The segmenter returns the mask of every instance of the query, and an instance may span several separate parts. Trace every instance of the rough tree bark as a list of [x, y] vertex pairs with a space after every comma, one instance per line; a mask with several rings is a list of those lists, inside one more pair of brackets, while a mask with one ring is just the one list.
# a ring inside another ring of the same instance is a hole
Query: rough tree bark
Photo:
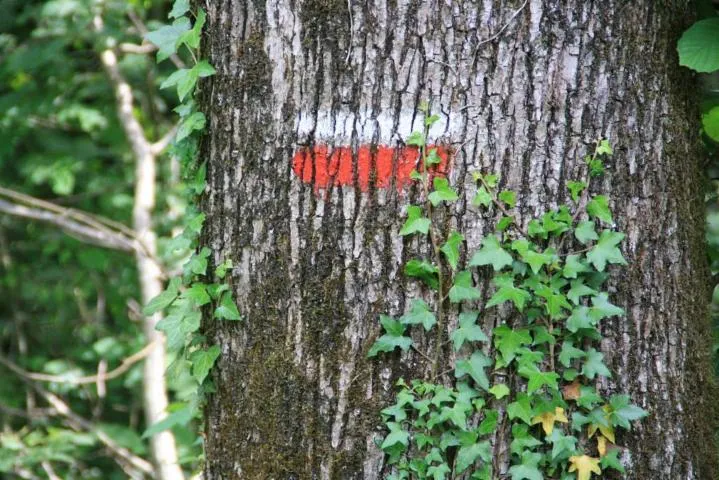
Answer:
[[[717, 478], [710, 389], [707, 267], [703, 247], [702, 179], [691, 77], [676, 66], [675, 41], [690, 21], [691, 7], [684, 0], [557, 0], [436, 2], [315, 0], [291, 1], [204, 0], [209, 18], [203, 53], [217, 69], [217, 75], [203, 85], [202, 106], [210, 121], [201, 156], [208, 161], [208, 190], [202, 205], [208, 216], [205, 238], [218, 259], [231, 258], [236, 266], [230, 278], [245, 322], [215, 324], [207, 331], [223, 352], [214, 374], [217, 390], [207, 404], [206, 479], [377, 479], [384, 474], [384, 460], [374, 441], [382, 436], [378, 412], [392, 395], [392, 383], [400, 375], [420, 375], [427, 370], [420, 357], [409, 354], [370, 362], [365, 354], [379, 331], [378, 313], [402, 314], [409, 296], [420, 294], [416, 284], [402, 277], [401, 267], [419, 246], [397, 236], [407, 205], [420, 194], [415, 187], [386, 186], [378, 173], [361, 165], [362, 146], [395, 146], [422, 122], [416, 108], [426, 98], [444, 118], [432, 132], [434, 143], [453, 146], [450, 180], [466, 197], [474, 193], [471, 170], [499, 172], [504, 186], [516, 190], [523, 222], [567, 200], [566, 182], [578, 178], [595, 139], [605, 136], [615, 145], [615, 155], [594, 192], [610, 195], [619, 229], [628, 234], [622, 249], [631, 266], [612, 280], [612, 300], [626, 309], [627, 317], [606, 324], [603, 349], [615, 374], [603, 390], [625, 391], [652, 415], [618, 443], [631, 446], [623, 458], [630, 470], [625, 478], [663, 480]], [[322, 158], [320, 145], [353, 147], [353, 169], [326, 178], [320, 167], [302, 171], [292, 157], [308, 145]], [[494, 223], [461, 200], [444, 221], [460, 229], [471, 252]]]

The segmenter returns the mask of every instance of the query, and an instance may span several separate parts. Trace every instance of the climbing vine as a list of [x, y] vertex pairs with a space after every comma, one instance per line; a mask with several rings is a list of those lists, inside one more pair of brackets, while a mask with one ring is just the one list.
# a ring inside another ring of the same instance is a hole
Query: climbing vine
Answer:
[[[589, 194], [589, 182], [604, 172], [603, 159], [614, 153], [606, 139], [597, 142], [593, 152], [585, 158], [587, 175], [584, 179], [567, 183], [572, 203], [547, 212], [522, 228], [515, 219], [516, 193], [501, 189], [497, 174], [475, 172], [476, 192], [471, 203], [479, 210], [499, 214], [495, 233], [483, 237], [480, 248], [472, 254], [465, 270], [459, 269], [464, 236], [455, 229], [444, 235], [434, 224], [437, 211], [460, 200], [446, 179], [432, 171], [440, 161], [436, 149], [428, 146], [428, 130], [439, 118], [424, 104], [420, 108], [424, 116], [424, 132], [413, 132], [407, 142], [420, 150], [420, 169], [411, 176], [420, 185], [422, 204], [408, 206], [407, 218], [398, 235], [419, 237], [429, 243], [430, 258], [415, 258], [406, 263], [405, 274], [424, 283], [432, 294], [429, 304], [421, 299], [411, 299], [408, 312], [398, 318], [380, 316], [383, 332], [367, 354], [372, 358], [382, 352], [415, 349], [428, 364], [429, 378], [398, 381], [395, 402], [381, 412], [388, 432], [380, 445], [393, 469], [388, 479], [446, 479], [464, 475], [475, 480], [499, 478], [491, 446], [494, 439], [509, 438], [509, 476], [513, 480], [571, 479], [586, 480], [611, 468], [623, 473], [616, 446], [616, 429], [631, 429], [631, 422], [648, 415], [644, 410], [632, 404], [626, 394], [602, 396], [595, 385], [599, 378], [612, 376], [599, 349], [601, 321], [625, 314], [621, 308], [612, 304], [604, 286], [609, 264], [626, 265], [619, 246], [625, 235], [616, 231], [606, 196]], [[422, 352], [409, 334], [420, 325], [435, 347], [433, 353]], [[481, 309], [477, 303], [485, 296], [475, 284], [475, 276], [492, 273], [490, 299]], [[449, 341], [457, 357], [450, 371], [440, 373], [442, 348]], [[489, 336], [481, 325], [480, 316], [501, 319]], [[447, 340], [444, 336], [451, 312], [460, 312]], [[454, 380], [453, 385], [439, 381], [449, 372]]]
[[[208, 309], [214, 319], [233, 321], [242, 320], [233, 298], [230, 286], [225, 281], [226, 274], [233, 266], [230, 259], [226, 259], [210, 270], [210, 249], [197, 247], [205, 218], [204, 213], [188, 212], [186, 225], [182, 233], [171, 240], [167, 248], [172, 253], [192, 252], [182, 268], [182, 274], [170, 280], [166, 289], [145, 306], [144, 313], [150, 315], [163, 310], [166, 314], [156, 327], [166, 335], [167, 350], [177, 355], [167, 371], [171, 375], [177, 375], [183, 371], [190, 371], [198, 386], [197, 395], [183, 407], [177, 409], [160, 422], [149, 427], [144, 435], [148, 436], [178, 424], [186, 424], [197, 414], [205, 393], [212, 391], [214, 387], [207, 376], [221, 352], [219, 345], [211, 345], [201, 331], [202, 309]], [[215, 69], [205, 60], [199, 60], [200, 37], [207, 15], [200, 7], [193, 16], [187, 0], [176, 0], [169, 15], [173, 22], [147, 34], [146, 38], [158, 47], [157, 60], [161, 62], [183, 50], [188, 52], [192, 62], [191, 68], [178, 68], [161, 84], [161, 88], [175, 88], [181, 104], [174, 110], [179, 114], [180, 120], [171, 153], [179, 160], [191, 205], [196, 204], [197, 197], [205, 191], [206, 164], [198, 160], [199, 135], [204, 129], [206, 120], [204, 114], [198, 110], [193, 99], [199, 79], [215, 75]]]

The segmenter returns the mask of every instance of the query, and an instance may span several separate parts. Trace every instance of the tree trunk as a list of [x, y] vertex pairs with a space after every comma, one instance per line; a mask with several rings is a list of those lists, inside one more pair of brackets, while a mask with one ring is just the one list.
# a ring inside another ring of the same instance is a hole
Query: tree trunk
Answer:
[[[421, 356], [409, 353], [368, 360], [366, 353], [380, 331], [378, 314], [402, 315], [410, 298], [423, 295], [420, 286], [402, 275], [403, 264], [425, 246], [398, 236], [407, 205], [420, 196], [418, 188], [404, 182], [402, 140], [422, 125], [417, 105], [426, 99], [443, 118], [431, 131], [432, 141], [450, 149], [449, 179], [463, 199], [475, 192], [471, 171], [499, 172], [502, 187], [517, 190], [522, 223], [567, 200], [567, 181], [578, 179], [596, 138], [608, 138], [616, 150], [604, 177], [592, 191], [610, 196], [618, 228], [628, 235], [621, 248], [630, 266], [611, 280], [612, 301], [626, 309], [628, 316], [605, 323], [602, 348], [615, 375], [602, 390], [626, 392], [651, 415], [617, 443], [630, 447], [622, 457], [628, 468], [627, 478], [645, 480], [716, 479], [711, 393], [708, 271], [703, 247], [703, 178], [695, 124], [697, 113], [689, 75], [677, 66], [674, 42], [690, 21], [691, 9], [684, 0], [585, 1], [559, 0], [433, 2], [316, 0], [286, 1], [205, 0], [209, 21], [203, 51], [218, 73], [203, 86], [202, 107], [210, 122], [201, 157], [208, 162], [208, 190], [202, 205], [208, 217], [204, 238], [216, 257], [233, 259], [232, 286], [245, 322], [212, 324], [208, 334], [223, 350], [214, 375], [216, 389], [207, 406], [206, 475], [208, 479], [377, 479], [386, 474], [385, 457], [375, 442], [383, 437], [379, 412], [391, 399], [397, 377], [418, 377], [428, 372]], [[461, 199], [444, 221], [466, 235], [466, 251], [474, 251], [495, 223]], [[507, 478], [504, 464], [494, 478]]]

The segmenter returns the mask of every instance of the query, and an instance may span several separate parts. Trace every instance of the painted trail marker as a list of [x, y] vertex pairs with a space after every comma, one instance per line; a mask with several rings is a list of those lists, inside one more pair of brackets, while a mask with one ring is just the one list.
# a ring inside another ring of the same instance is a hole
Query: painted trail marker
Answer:
[[[355, 151], [348, 146], [332, 147], [325, 144], [320, 144], [312, 147], [300, 147], [292, 158], [292, 171], [302, 182], [313, 185], [316, 191], [334, 186], [356, 186], [362, 191], [367, 191], [372, 184], [377, 188], [387, 188], [394, 185], [399, 191], [411, 183], [411, 171], [421, 170], [419, 148], [408, 146], [391, 147], [382, 145], [362, 145]], [[441, 146], [427, 146], [428, 150], [435, 147], [442, 162], [430, 169], [434, 175], [444, 176], [448, 173], [450, 154], [449, 149]]]

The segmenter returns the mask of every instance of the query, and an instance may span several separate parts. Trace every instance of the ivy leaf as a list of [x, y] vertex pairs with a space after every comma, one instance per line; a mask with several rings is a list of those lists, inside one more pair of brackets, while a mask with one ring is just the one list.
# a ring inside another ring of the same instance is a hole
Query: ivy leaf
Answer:
[[630, 403], [630, 398], [626, 395], [615, 395], [610, 398], [609, 420], [612, 425], [616, 425], [629, 430], [631, 427], [630, 422], [646, 417], [649, 414], [643, 409]]
[[224, 292], [222, 296], [218, 306], [214, 312], [214, 317], [216, 318], [228, 320], [241, 320], [241, 316], [234, 301], [230, 292]]
[[592, 306], [589, 313], [595, 322], [597, 322], [605, 318], [624, 315], [624, 309], [612, 304], [608, 300], [608, 295], [605, 291], [592, 297]]
[[399, 319], [404, 324], [422, 324], [427, 332], [436, 324], [436, 318], [434, 314], [423, 300], [419, 299], [413, 299], [411, 302], [411, 307], [409, 312]]
[[413, 259], [408, 262], [405, 266], [404, 273], [408, 276], [418, 278], [422, 280], [430, 287], [435, 290], [438, 288], [438, 269], [436, 266], [424, 261]]
[[515, 465], [510, 468], [509, 472], [511, 476], [511, 480], [545, 480], [540, 470], [535, 466], [521, 464], [523, 465]]
[[553, 443], [551, 455], [553, 461], [554, 460], [561, 455], [567, 452], [573, 453], [576, 448], [576, 444], [578, 439], [574, 436], [568, 435], [564, 435], [559, 429], [555, 429], [547, 439]]
[[590, 329], [595, 327], [595, 321], [590, 314], [590, 308], [585, 306], [579, 306], [573, 310], [572, 314], [567, 318], [566, 325], [567, 328], [570, 332], [575, 333], [581, 329]]
[[565, 368], [569, 368], [571, 364], [574, 359], [584, 358], [586, 354], [583, 350], [574, 347], [572, 343], [568, 341], [564, 341], [562, 345], [562, 349], [559, 355], [559, 361]]
[[554, 424], [557, 422], [564, 423], [568, 423], [569, 421], [566, 416], [563, 408], [559, 407], [555, 407], [555, 410], [542, 413], [532, 418], [531, 425], [541, 424], [544, 432], [547, 436], [551, 435], [554, 430]]
[[580, 456], [572, 456], [569, 460], [570, 464], [568, 472], [577, 472], [577, 480], [590, 480], [592, 473], [599, 475], [603, 472], [599, 466], [600, 459], [590, 457], [586, 455], [582, 455]]
[[592, 348], [586, 352], [586, 357], [581, 374], [591, 380], [597, 375], [607, 377], [611, 377], [611, 373], [603, 362], [604, 355], [593, 348]]
[[535, 364], [524, 364], [518, 369], [518, 373], [522, 376], [528, 379], [527, 393], [531, 395], [532, 394], [544, 386], [548, 386], [549, 388], [554, 390], [558, 389], [558, 383], [559, 375], [554, 372], [547, 372], [541, 371]]
[[175, 277], [171, 279], [165, 290], [149, 301], [143, 310], [143, 314], [148, 316], [157, 313], [170, 305], [177, 297], [179, 292], [180, 278]]
[[525, 239], [514, 240], [512, 244], [512, 249], [518, 252], [523, 260], [530, 265], [533, 273], [537, 274], [542, 266], [552, 263], [554, 252], [549, 249], [543, 253], [536, 252], [530, 248], [529, 242]]
[[380, 315], [380, 321], [386, 333], [376, 340], [368, 353], [368, 357], [373, 357], [382, 352], [390, 352], [398, 347], [404, 351], [408, 350], [412, 344], [412, 339], [408, 337], [403, 336], [406, 327], [400, 322], [385, 315]]
[[485, 462], [489, 462], [492, 457], [490, 443], [487, 441], [483, 441], [478, 443], [474, 443], [461, 447], [457, 453], [455, 464], [455, 473], [458, 474], [464, 471], [479, 459]]
[[587, 255], [587, 259], [591, 262], [598, 271], [603, 272], [607, 263], [626, 265], [626, 262], [617, 245], [624, 239], [625, 235], [621, 233], [608, 230], [603, 230], [596, 245]]
[[597, 234], [596, 234], [594, 222], [590, 221], [583, 221], [579, 223], [574, 232], [575, 236], [580, 243], [587, 245], [590, 241], [599, 239]]
[[585, 263], [581, 261], [581, 255], [572, 254], [567, 256], [565, 260], [565, 264], [562, 271], [562, 275], [566, 278], [575, 279], [577, 278], [578, 273], [583, 273], [589, 271], [589, 267]]
[[607, 139], [603, 139], [601, 140], [600, 140], [595, 149], [596, 154], [599, 155], [609, 155], [609, 156], [613, 155], [613, 150], [610, 144]]
[[168, 16], [170, 18], [176, 18], [182, 16], [190, 10], [189, 0], [175, 0], [171, 11]]
[[570, 181], [567, 183], [567, 187], [570, 192], [572, 200], [576, 203], [579, 199], [579, 197], [584, 189], [588, 186], [584, 181]]
[[148, 32], [144, 38], [158, 47], [157, 57], [157, 61], [160, 62], [166, 59], [171, 55], [176, 53], [181, 36], [190, 30], [190, 20], [186, 17], [182, 16], [174, 21], [172, 25], [165, 25], [154, 31]]
[[416, 233], [428, 234], [431, 223], [431, 220], [423, 216], [421, 207], [413, 205], [410, 205], [407, 210], [408, 214], [408, 218], [399, 233], [402, 236], [410, 235]]
[[399, 445], [399, 446], [403, 447], [402, 452], [409, 444], [409, 432], [405, 431], [400, 423], [392, 422], [388, 422], [387, 425], [390, 431], [382, 443], [380, 448], [384, 451], [390, 450]]
[[184, 426], [188, 424], [193, 419], [195, 412], [194, 408], [190, 404], [182, 408], [172, 412], [163, 419], [147, 428], [142, 435], [143, 439], [152, 437], [158, 433], [169, 429], [177, 425]]
[[442, 161], [442, 159], [438, 153], [436, 148], [433, 148], [429, 150], [425, 163], [428, 166], [440, 164]]
[[702, 115], [702, 124], [704, 131], [710, 138], [716, 142], [719, 142], [719, 106], [715, 106], [705, 114]]
[[192, 364], [192, 375], [197, 381], [201, 385], [209, 373], [210, 370], [221, 353], [220, 347], [218, 345], [214, 345], [205, 350], [197, 350], [192, 353], [190, 357], [190, 361]]
[[488, 378], [484, 370], [485, 367], [491, 366], [494, 362], [480, 351], [475, 351], [469, 359], [457, 360], [455, 367], [455, 378], [461, 378], [468, 375], [474, 380], [476, 384], [484, 390], [488, 391], [490, 387]]
[[504, 397], [509, 395], [510, 391], [508, 387], [504, 384], [497, 384], [489, 389], [489, 393], [491, 393], [498, 401]]
[[425, 144], [425, 138], [423, 133], [418, 131], [413, 131], [408, 137], [406, 141], [407, 145], [419, 147], [423, 147]]
[[612, 215], [608, 205], [608, 201], [607, 196], [599, 195], [592, 198], [592, 200], [588, 202], [586, 209], [589, 216], [593, 218], [597, 218], [604, 222], [609, 224], [613, 223]]
[[677, 45], [680, 65], [685, 66], [699, 72], [708, 73], [719, 70], [719, 18], [709, 18], [697, 22], [684, 32]]
[[598, 293], [593, 289], [587, 286], [583, 283], [583, 279], [578, 279], [571, 282], [571, 287], [567, 294], [567, 298], [569, 298], [575, 305], [579, 305], [581, 297]]
[[182, 294], [182, 298], [186, 298], [191, 301], [195, 305], [199, 307], [211, 302], [211, 298], [207, 291], [205, 284], [201, 283], [193, 283], [191, 287], [185, 290]]
[[444, 462], [438, 465], [433, 465], [429, 467], [427, 471], [427, 475], [431, 477], [434, 480], [445, 480], [447, 474], [448, 474], [452, 471], [447, 464]]
[[511, 420], [518, 418], [525, 422], [525, 423], [530, 426], [533, 415], [533, 410], [531, 406], [529, 396], [523, 393], [519, 393], [515, 401], [507, 405], [507, 412], [510, 419]]
[[447, 179], [442, 177], [434, 177], [433, 182], [434, 190], [429, 194], [428, 198], [434, 207], [438, 206], [442, 201], [453, 202], [459, 198], [456, 192], [449, 187], [449, 183]]
[[445, 255], [449, 264], [453, 270], [456, 270], [459, 259], [459, 247], [464, 240], [464, 236], [454, 230], [450, 235], [446, 242], [442, 245], [441, 250]]
[[619, 450], [612, 450], [602, 457], [600, 462], [602, 469], [611, 468], [625, 474], [625, 469], [618, 458]]
[[483, 185], [478, 190], [473, 199], [472, 202], [475, 206], [479, 206], [488, 207], [492, 202], [492, 198], [490, 194]]
[[514, 208], [516, 204], [516, 192], [508, 190], [504, 190], [498, 194], [498, 199], [506, 204], [510, 208]]
[[459, 303], [465, 300], [476, 300], [481, 298], [481, 292], [473, 286], [472, 277], [469, 271], [457, 272], [454, 283], [449, 292], [449, 298], [452, 303]]
[[178, 127], [178, 128], [175, 140], [178, 143], [189, 136], [195, 131], [204, 129], [206, 120], [205, 115], [201, 112], [194, 112], [183, 120]]
[[182, 347], [185, 343], [187, 335], [198, 330], [201, 322], [201, 313], [197, 310], [191, 308], [187, 305], [182, 305], [176, 308], [173, 307], [167, 316], [166, 316], [157, 323], [156, 329], [165, 333], [167, 338], [167, 348], [170, 350], [176, 350]]
[[495, 348], [497, 348], [502, 356], [504, 363], [509, 364], [516, 356], [522, 346], [532, 344], [532, 338], [528, 330], [524, 329], [512, 329], [505, 324], [496, 327], [493, 331], [493, 336]]
[[493, 282], [498, 288], [498, 289], [485, 306], [488, 308], [509, 301], [513, 302], [513, 303], [519, 311], [523, 311], [526, 302], [531, 299], [531, 295], [527, 291], [514, 286], [513, 281], [513, 277], [510, 275], [503, 275], [494, 277]]
[[503, 267], [512, 265], [513, 260], [512, 256], [501, 247], [499, 240], [496, 236], [490, 235], [483, 239], [481, 249], [475, 253], [470, 261], [469, 266], [477, 266], [492, 265], [494, 271], [500, 271]]
[[200, 42], [201, 32], [206, 20], [206, 14], [204, 10], [200, 8], [197, 13], [195, 22], [191, 30], [183, 33], [179, 38], [178, 43], [183, 43], [192, 49], [196, 49], [199, 48]]
[[478, 316], [478, 312], [462, 312], [459, 317], [458, 326], [451, 334], [451, 340], [453, 341], [455, 351], [458, 351], [466, 341], [489, 341], [489, 338], [485, 334], [480, 326], [475, 323]]

